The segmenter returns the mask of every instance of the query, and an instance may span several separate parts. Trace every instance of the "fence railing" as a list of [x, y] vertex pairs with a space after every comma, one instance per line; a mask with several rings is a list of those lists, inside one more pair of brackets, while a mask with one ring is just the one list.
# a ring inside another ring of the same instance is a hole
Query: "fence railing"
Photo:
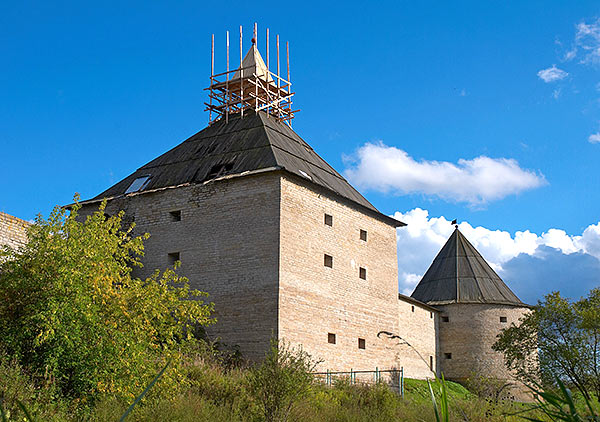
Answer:
[[311, 374], [330, 387], [335, 379], [349, 379], [350, 384], [355, 384], [359, 383], [366, 384], [375, 384], [380, 382], [384, 382], [388, 384], [392, 390], [396, 391], [400, 395], [404, 398], [404, 369], [402, 367], [398, 369], [392, 369], [382, 370], [376, 367], [374, 371], [368, 370], [363, 370], [337, 371], [314, 372]]

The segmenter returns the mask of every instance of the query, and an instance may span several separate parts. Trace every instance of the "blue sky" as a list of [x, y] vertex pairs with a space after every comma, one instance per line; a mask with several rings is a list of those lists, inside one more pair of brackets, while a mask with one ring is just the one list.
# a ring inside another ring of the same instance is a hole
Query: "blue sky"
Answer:
[[[68, 204], [75, 192], [90, 198], [207, 125], [207, 113], [202, 110], [210, 68], [210, 34], [216, 33], [217, 69], [224, 68], [224, 31], [237, 32], [240, 24], [245, 27], [245, 50], [249, 48], [253, 21], [259, 24], [259, 49], [264, 53], [264, 30], [267, 26], [291, 44], [291, 71], [299, 109], [293, 128], [337, 169], [348, 177], [383, 213], [412, 216], [415, 235], [400, 234], [399, 249], [424, 247], [422, 257], [414, 262], [400, 262], [400, 289], [409, 289], [431, 261], [446, 231], [447, 220], [460, 219], [473, 242], [516, 290], [532, 302], [542, 291], [529, 289], [534, 265], [548, 267], [548, 260], [563, 269], [569, 259], [578, 259], [591, 281], [572, 293], [576, 296], [595, 283], [600, 241], [600, 141], [600, 84], [600, 5], [596, 2], [395, 2], [370, 5], [364, 2], [305, 2], [273, 7], [270, 3], [228, 2], [224, 5], [195, 2], [62, 2], [5, 2], [0, 19], [0, 140], [2, 148], [0, 210], [28, 220], [40, 212], [46, 215], [55, 204]], [[561, 272], [552, 287], [576, 284], [582, 275]], [[495, 253], [487, 243], [493, 238], [502, 245]], [[548, 247], [561, 254], [561, 259], [552, 259]], [[237, 57], [237, 38], [231, 52]]]

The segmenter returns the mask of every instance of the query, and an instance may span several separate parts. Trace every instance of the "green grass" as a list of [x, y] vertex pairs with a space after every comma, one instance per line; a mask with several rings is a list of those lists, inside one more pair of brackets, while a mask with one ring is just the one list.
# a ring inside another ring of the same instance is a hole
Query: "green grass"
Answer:
[[[152, 389], [132, 409], [125, 421], [146, 422], [162, 420], [175, 421], [239, 421], [258, 422], [264, 420], [256, 400], [250, 392], [247, 369], [225, 369], [215, 364], [198, 364], [187, 367], [187, 381], [179, 393], [167, 397], [162, 396]], [[380, 422], [419, 421], [428, 422], [436, 420], [428, 385], [425, 380], [405, 379], [405, 398], [401, 397], [384, 384], [372, 385], [352, 385], [343, 380], [336, 382], [331, 388], [321, 384], [313, 384], [308, 395], [296, 401], [291, 411], [289, 421], [340, 422]], [[4, 397], [4, 409], [8, 411], [7, 421], [28, 421], [23, 411], [16, 402], [21, 401], [35, 421], [60, 421], [117, 422], [132, 403], [106, 395], [93, 403], [74, 402], [58, 396], [50, 384], [43, 386], [35, 385], [23, 370], [13, 364], [0, 363], [0, 397]], [[524, 405], [506, 402], [494, 403], [476, 396], [459, 384], [446, 382], [449, 413], [449, 421], [490, 422], [514, 422], [524, 420], [511, 414], [524, 410]], [[431, 384], [439, 405], [440, 402], [440, 385], [438, 380]], [[527, 414], [541, 421], [551, 421], [541, 412]]]

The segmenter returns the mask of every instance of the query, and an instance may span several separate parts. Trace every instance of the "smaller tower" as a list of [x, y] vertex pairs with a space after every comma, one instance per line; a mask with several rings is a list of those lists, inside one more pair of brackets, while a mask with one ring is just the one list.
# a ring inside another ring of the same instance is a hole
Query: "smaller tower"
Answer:
[[516, 323], [523, 314], [529, 311], [530, 307], [522, 302], [508, 287], [474, 247], [457, 228], [438, 254], [414, 291], [412, 297], [440, 309], [439, 338], [440, 367], [446, 378], [458, 381], [464, 381], [475, 374], [510, 381], [514, 378], [505, 366], [502, 354], [491, 349], [501, 330], [512, 323]]

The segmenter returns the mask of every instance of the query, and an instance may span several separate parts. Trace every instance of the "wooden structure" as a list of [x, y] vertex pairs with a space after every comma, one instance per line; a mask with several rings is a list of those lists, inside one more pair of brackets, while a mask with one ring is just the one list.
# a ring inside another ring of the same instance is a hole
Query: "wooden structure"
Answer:
[[209, 91], [209, 102], [204, 104], [209, 112], [209, 125], [220, 119], [224, 118], [227, 123], [230, 115], [239, 113], [243, 117], [246, 110], [262, 111], [291, 127], [291, 121], [298, 110], [292, 110], [292, 98], [294, 94], [291, 90], [289, 58], [289, 43], [286, 43], [287, 79], [280, 77], [280, 58], [279, 35], [276, 36], [277, 66], [277, 73], [271, 72], [269, 65], [269, 28], [266, 32], [266, 65], [257, 48], [257, 27], [254, 23], [254, 35], [251, 48], [243, 58], [243, 31], [241, 25], [239, 42], [240, 64], [236, 69], [230, 70], [229, 43], [229, 30], [226, 34], [226, 72], [214, 74], [214, 33], [212, 37], [210, 86], [205, 89]]

